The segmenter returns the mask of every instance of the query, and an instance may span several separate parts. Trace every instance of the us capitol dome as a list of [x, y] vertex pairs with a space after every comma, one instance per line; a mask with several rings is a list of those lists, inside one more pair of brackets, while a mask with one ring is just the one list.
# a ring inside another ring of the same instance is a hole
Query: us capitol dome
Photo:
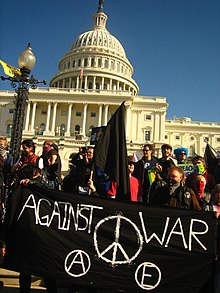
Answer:
[[52, 79], [50, 83], [51, 87], [93, 90], [122, 91], [129, 92], [133, 95], [137, 95], [139, 90], [138, 86], [132, 78], [133, 72], [133, 68], [126, 56], [125, 50], [119, 41], [114, 36], [110, 34], [106, 27], [107, 17], [103, 10], [102, 1], [99, 1], [98, 11], [93, 16], [93, 25], [92, 29], [78, 36], [68, 51], [60, 61], [58, 66], [59, 71]]

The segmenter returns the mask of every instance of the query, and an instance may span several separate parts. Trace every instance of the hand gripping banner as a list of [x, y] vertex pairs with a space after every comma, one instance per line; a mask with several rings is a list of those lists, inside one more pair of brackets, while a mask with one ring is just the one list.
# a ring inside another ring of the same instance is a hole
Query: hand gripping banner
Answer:
[[7, 232], [6, 255], [4, 261], [5, 268], [12, 270], [55, 279], [66, 284], [74, 283], [95, 286], [102, 289], [106, 288], [114, 290], [120, 289], [126, 292], [144, 292], [183, 293], [210, 292], [212, 281], [215, 252], [215, 242], [216, 220], [211, 212], [192, 211], [173, 208], [151, 208], [138, 203], [129, 203], [89, 196], [78, 195], [48, 190], [41, 187], [36, 187], [29, 189], [21, 187], [12, 196], [9, 211], [7, 215]]

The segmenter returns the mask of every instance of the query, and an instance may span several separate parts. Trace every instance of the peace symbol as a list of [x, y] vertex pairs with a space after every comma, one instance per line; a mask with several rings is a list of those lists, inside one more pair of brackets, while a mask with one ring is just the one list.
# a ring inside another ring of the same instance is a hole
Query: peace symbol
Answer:
[[[125, 217], [120, 215], [115, 215], [117, 216], [110, 216], [101, 220], [96, 226], [94, 232], [94, 244], [96, 252], [97, 252], [98, 258], [100, 258], [104, 261], [113, 265], [113, 266], [119, 264], [129, 264], [138, 256], [141, 251], [143, 247], [143, 238], [137, 226], [129, 219]], [[119, 242], [120, 234], [121, 227], [123, 223], [129, 224], [129, 226], [133, 229], [134, 229], [137, 239], [137, 248], [135, 248], [135, 252], [131, 258], [125, 250], [122, 244]], [[101, 251], [100, 252], [98, 240], [98, 235], [100, 227], [110, 221], [115, 222], [116, 219], [116, 223], [114, 231], [114, 241], [103, 250]], [[119, 254], [123, 256], [124, 259], [116, 259]], [[110, 255], [111, 257], [108, 256]]]

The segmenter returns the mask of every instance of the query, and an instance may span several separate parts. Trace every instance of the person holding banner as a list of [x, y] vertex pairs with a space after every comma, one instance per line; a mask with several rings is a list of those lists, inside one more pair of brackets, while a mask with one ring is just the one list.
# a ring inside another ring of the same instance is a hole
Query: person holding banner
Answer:
[[21, 155], [18, 161], [12, 166], [11, 170], [12, 178], [13, 178], [12, 185], [12, 189], [15, 190], [19, 185], [21, 179], [26, 178], [29, 176], [26, 171], [26, 166], [33, 164], [38, 166], [39, 160], [40, 160], [39, 156], [35, 154], [35, 145], [33, 141], [34, 140], [28, 139], [24, 140], [21, 142], [22, 147]]
[[43, 160], [43, 173], [47, 181], [48, 187], [52, 189], [61, 190], [61, 169], [62, 165], [57, 146], [53, 141], [47, 140], [45, 140], [43, 146], [43, 152], [41, 157]]
[[[48, 186], [45, 182], [43, 177], [41, 174], [41, 169], [35, 164], [29, 164], [23, 168], [25, 168], [25, 173], [30, 175], [26, 178], [21, 179], [20, 184], [25, 186], [27, 187], [34, 184], [38, 184], [40, 186], [44, 188], [48, 188]], [[19, 276], [19, 279], [20, 293], [30, 293], [31, 285], [31, 276], [32, 275], [21, 272]], [[48, 278], [44, 278], [44, 281], [46, 289], [48, 293], [57, 293], [56, 280]]]
[[[89, 179], [92, 179], [90, 174], [93, 174], [94, 164], [93, 162], [94, 148], [93, 146], [87, 146], [89, 147], [83, 149], [83, 158], [78, 160], [75, 165], [73, 171], [72, 169], [68, 175], [66, 180], [64, 177], [63, 188], [66, 191], [74, 191], [80, 194], [86, 195], [89, 194], [89, 190], [88, 183]], [[70, 186], [67, 185], [72, 185]]]
[[167, 184], [163, 186], [156, 189], [154, 193], [151, 197], [150, 205], [153, 206], [161, 207], [165, 206], [169, 206], [186, 209], [194, 209], [199, 210], [201, 209], [194, 193], [192, 189], [188, 188], [185, 184], [185, 176], [184, 172], [181, 167], [175, 166], [171, 166], [168, 171]]

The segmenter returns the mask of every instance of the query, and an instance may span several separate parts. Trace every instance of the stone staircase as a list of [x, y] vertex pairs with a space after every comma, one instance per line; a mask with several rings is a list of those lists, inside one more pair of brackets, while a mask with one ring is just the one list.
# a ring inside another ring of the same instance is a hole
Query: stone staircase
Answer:
[[[4, 269], [5, 268], [0, 268], [0, 281], [2, 281], [6, 287], [15, 287], [19, 288], [19, 273], [17, 272], [12, 271]], [[44, 290], [46, 290], [45, 289], [42, 278], [32, 276], [32, 279], [31, 288], [35, 289]]]

